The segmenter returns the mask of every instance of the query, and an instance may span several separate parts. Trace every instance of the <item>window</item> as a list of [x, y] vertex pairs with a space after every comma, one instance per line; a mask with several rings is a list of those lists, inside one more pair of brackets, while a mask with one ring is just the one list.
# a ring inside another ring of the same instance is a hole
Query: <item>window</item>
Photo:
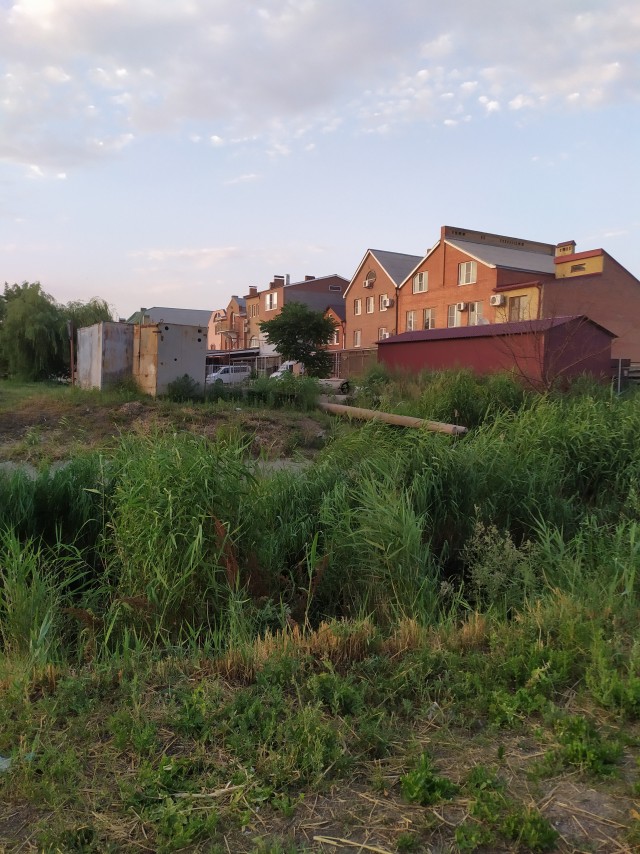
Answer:
[[354, 315], [361, 315], [362, 311], [362, 302], [361, 298], [358, 298], [354, 300]]
[[378, 330], [378, 340], [382, 340], [388, 338], [389, 334], [386, 327], [380, 327]]
[[528, 299], [524, 294], [519, 296], [509, 297], [508, 302], [508, 320], [511, 322], [515, 322], [525, 320], [528, 312]]
[[277, 299], [278, 295], [277, 292], [271, 292], [266, 294], [265, 301], [265, 307], [267, 311], [273, 310], [277, 308]]
[[259, 305], [258, 303], [254, 303], [249, 306], [249, 317], [254, 317], [258, 316], [259, 310]]
[[447, 317], [447, 325], [449, 328], [461, 326], [462, 313], [457, 309], [457, 305], [455, 303], [448, 306]]
[[249, 347], [251, 348], [255, 348], [259, 346], [259, 340], [257, 336], [251, 336], [250, 340], [249, 341]]
[[414, 331], [416, 328], [416, 311], [412, 310], [406, 312], [406, 331]]
[[387, 311], [388, 307], [388, 296], [386, 293], [379, 296], [379, 311]]
[[338, 327], [336, 327], [333, 334], [333, 338], [331, 339], [330, 343], [334, 345], [339, 345], [340, 343], [340, 332]]
[[586, 266], [583, 262], [578, 264], [572, 264], [570, 267], [570, 272], [572, 273], [581, 272], [585, 272], [586, 270]]
[[413, 293], [422, 293], [427, 291], [428, 287], [428, 272], [421, 272], [416, 274], [413, 278], [412, 289]]
[[481, 301], [476, 302], [470, 302], [468, 310], [469, 312], [469, 325], [473, 326], [482, 324], [483, 318], [483, 306]]
[[435, 328], [435, 308], [425, 308], [423, 311], [423, 328], [426, 330]]
[[354, 330], [353, 337], [353, 344], [354, 348], [360, 347], [361, 345], [361, 330], [357, 329], [359, 330]]
[[469, 261], [467, 262], [463, 262], [459, 264], [459, 272], [458, 285], [464, 285], [474, 283], [477, 281], [477, 261]]
[[372, 313], [374, 312], [375, 304], [374, 297], [369, 295], [366, 299], [366, 312], [367, 314]]
[[374, 270], [370, 270], [367, 274], [364, 281], [364, 287], [368, 288], [373, 287], [376, 280], [376, 273]]
[[340, 292], [341, 290], [341, 286], [339, 285], [330, 285], [329, 287], [329, 291], [336, 292]]

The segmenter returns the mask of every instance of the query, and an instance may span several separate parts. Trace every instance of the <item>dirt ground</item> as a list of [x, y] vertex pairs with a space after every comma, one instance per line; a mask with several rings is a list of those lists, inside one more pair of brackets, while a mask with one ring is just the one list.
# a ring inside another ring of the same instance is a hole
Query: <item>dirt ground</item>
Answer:
[[0, 405], [0, 461], [28, 462], [35, 465], [69, 459], [84, 450], [93, 449], [107, 452], [115, 447], [120, 437], [129, 432], [144, 434], [167, 430], [184, 430], [211, 438], [220, 430], [237, 431], [248, 440], [252, 456], [276, 460], [296, 454], [310, 456], [324, 445], [330, 429], [329, 418], [321, 413], [314, 414], [249, 410], [232, 407], [213, 410], [209, 407], [188, 404], [182, 405], [159, 401], [138, 401], [107, 403], [88, 397], [86, 401], [49, 396], [32, 396], [10, 405]]

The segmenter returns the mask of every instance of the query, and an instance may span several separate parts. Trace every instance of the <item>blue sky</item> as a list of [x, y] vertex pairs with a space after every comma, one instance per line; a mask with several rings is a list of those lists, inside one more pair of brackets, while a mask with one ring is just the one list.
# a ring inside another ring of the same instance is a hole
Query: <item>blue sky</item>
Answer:
[[439, 238], [440, 225], [447, 224], [551, 242], [576, 239], [579, 251], [602, 246], [640, 278], [640, 4], [635, 0], [491, 0], [263, 0], [0, 0], [0, 282], [38, 281], [60, 302], [102, 296], [120, 317], [152, 304], [212, 309], [226, 306], [230, 296], [266, 286], [274, 274], [340, 274], [350, 279], [368, 247], [421, 255]]

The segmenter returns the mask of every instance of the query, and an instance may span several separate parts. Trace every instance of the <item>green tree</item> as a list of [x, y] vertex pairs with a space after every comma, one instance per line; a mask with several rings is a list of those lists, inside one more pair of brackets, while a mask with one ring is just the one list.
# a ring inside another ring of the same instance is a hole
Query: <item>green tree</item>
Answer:
[[323, 311], [316, 311], [299, 302], [290, 302], [285, 304], [279, 314], [272, 320], [260, 322], [260, 329], [266, 334], [267, 342], [275, 346], [279, 354], [286, 360], [298, 361], [303, 365], [306, 373], [311, 376], [325, 377], [330, 375], [331, 359], [325, 348], [334, 335], [335, 327], [334, 321], [324, 315]]
[[28, 380], [44, 379], [69, 373], [70, 355], [67, 321], [72, 321], [74, 329], [112, 318], [107, 304], [102, 300], [94, 298], [87, 303], [76, 301], [65, 306], [59, 304], [36, 283], [24, 282], [20, 285], [5, 285], [4, 294], [0, 296], [0, 369], [13, 376]]

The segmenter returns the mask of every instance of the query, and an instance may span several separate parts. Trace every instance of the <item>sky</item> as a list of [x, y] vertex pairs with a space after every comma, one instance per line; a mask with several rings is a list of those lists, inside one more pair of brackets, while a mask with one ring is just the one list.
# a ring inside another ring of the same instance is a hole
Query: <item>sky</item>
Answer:
[[248, 0], [0, 0], [0, 282], [38, 281], [59, 303], [101, 297], [122, 317], [155, 305], [217, 310], [254, 285], [264, 289], [275, 275], [290, 275], [292, 281], [336, 273], [350, 280], [368, 248], [422, 255], [436, 242], [444, 224], [553, 243], [575, 239], [578, 251], [602, 247], [640, 279], [640, 2], [631, 0]]

